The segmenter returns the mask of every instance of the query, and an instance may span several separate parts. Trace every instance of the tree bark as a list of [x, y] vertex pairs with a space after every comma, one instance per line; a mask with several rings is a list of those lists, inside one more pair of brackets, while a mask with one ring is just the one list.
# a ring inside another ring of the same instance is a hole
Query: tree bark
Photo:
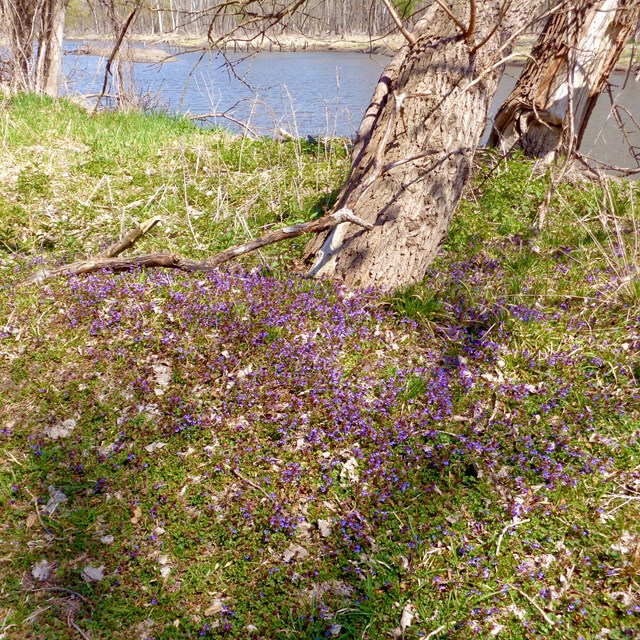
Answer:
[[[508, 43], [515, 32], [526, 24], [543, 4], [542, 0], [505, 3], [494, 0], [484, 2], [475, 16], [475, 3], [462, 0], [448, 3], [448, 12], [435, 2], [411, 31], [417, 42], [405, 46], [394, 58], [381, 76], [360, 128], [353, 151], [350, 175], [335, 208], [346, 207], [375, 226], [370, 232], [346, 223], [334, 229], [325, 237], [308, 245], [307, 254], [316, 258], [310, 274], [331, 276], [349, 285], [366, 286], [373, 285], [389, 289], [421, 280], [445, 235], [467, 179], [473, 155], [485, 125], [488, 107], [497, 85]], [[474, 21], [474, 27], [460, 30]]]
[[535, 45], [516, 86], [498, 111], [489, 144], [498, 145], [506, 152], [518, 146], [528, 155], [550, 161], [579, 147], [592, 110], [637, 23], [640, 7], [638, 0], [579, 0], [569, 4], [568, 9], [551, 16]]
[[43, 6], [41, 14], [41, 26], [38, 41], [38, 52], [35, 85], [37, 91], [53, 97], [57, 97], [61, 70], [62, 66], [64, 26], [67, 0], [46, 0]]
[[[11, 53], [10, 70], [10, 89], [12, 93], [23, 91], [37, 91], [56, 97], [62, 61], [62, 43], [67, 0], [0, 0], [0, 14], [4, 20], [8, 33]], [[34, 61], [34, 50], [37, 41], [37, 54]]]
[[8, 36], [11, 54], [10, 65], [10, 89], [11, 93], [33, 90], [32, 65], [34, 46], [37, 30], [36, 20], [41, 8], [42, 0], [35, 1], [31, 0], [0, 0], [1, 14], [4, 19]]

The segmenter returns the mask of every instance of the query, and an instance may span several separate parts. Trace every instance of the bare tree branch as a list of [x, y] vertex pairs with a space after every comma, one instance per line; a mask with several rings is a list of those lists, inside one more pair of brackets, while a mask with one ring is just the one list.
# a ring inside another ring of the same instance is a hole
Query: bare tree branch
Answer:
[[456, 17], [449, 8], [444, 2], [443, 0], [434, 0], [445, 12], [453, 22], [454, 22], [461, 32], [466, 38], [467, 29]]
[[414, 35], [406, 29], [398, 13], [392, 3], [388, 0], [381, 0], [389, 12], [398, 29], [409, 43], [412, 45], [416, 43], [416, 39]]
[[116, 257], [126, 250], [134, 245], [141, 237], [147, 233], [156, 225], [161, 222], [160, 216], [156, 216], [142, 223], [136, 228], [124, 235], [121, 239], [104, 250], [98, 257], [103, 258], [112, 258]]
[[[202, 271], [213, 271], [226, 262], [271, 244], [308, 233], [320, 233], [348, 221], [369, 230], [373, 227], [356, 216], [348, 209], [344, 208], [332, 213], [315, 220], [294, 225], [277, 230], [238, 246], [229, 248], [210, 258], [203, 260], [194, 260], [171, 254], [156, 253], [127, 258], [107, 257], [103, 255], [40, 271], [22, 282], [22, 284], [38, 284], [47, 279], [60, 275], [76, 275], [89, 273], [104, 269], [115, 271], [123, 271], [135, 268], [171, 268], [189, 272]], [[135, 234], [137, 229], [124, 236], [126, 238]], [[143, 224], [150, 225], [147, 230], [153, 226], [152, 220]], [[113, 245], [114, 248], [123, 243], [124, 239]]]
[[103, 87], [92, 112], [92, 116], [96, 113], [99, 107], [100, 103], [106, 92], [109, 77], [111, 74], [111, 66], [123, 42], [127, 32], [142, 4], [142, 0], [139, 0], [125, 22], [122, 28], [118, 38], [110, 55], [107, 61], [105, 69]]
[[473, 45], [473, 38], [475, 33], [477, 13], [476, 0], [470, 0], [470, 9], [469, 24], [466, 31], [465, 38], [470, 47]]

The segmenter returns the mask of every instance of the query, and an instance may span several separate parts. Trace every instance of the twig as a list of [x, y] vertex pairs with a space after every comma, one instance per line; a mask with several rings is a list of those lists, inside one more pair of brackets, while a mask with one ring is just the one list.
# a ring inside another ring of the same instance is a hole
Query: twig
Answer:
[[79, 633], [81, 637], [85, 640], [91, 640], [90, 636], [89, 636], [76, 624], [74, 620], [71, 619], [71, 613], [69, 613], [67, 620], [69, 626], [72, 627], [75, 631]]
[[212, 112], [200, 115], [196, 115], [188, 116], [189, 119], [195, 121], [203, 121], [221, 119], [225, 119], [234, 124], [242, 129], [253, 138], [259, 138], [260, 133], [249, 124], [229, 114], [228, 110], [221, 112]]
[[118, 241], [109, 246], [106, 250], [100, 253], [98, 257], [105, 258], [114, 258], [121, 254], [122, 252], [131, 247], [144, 235], [150, 231], [154, 226], [161, 222], [160, 216], [156, 216], [142, 223], [136, 228], [130, 231], [126, 234]]
[[555, 623], [531, 597], [526, 593], [517, 587], [511, 584], [505, 583], [505, 586], [515, 590], [528, 600], [539, 612], [550, 626], [555, 626]]
[[382, 0], [382, 2], [388, 11], [391, 17], [395, 23], [398, 29], [408, 42], [412, 45], [416, 43], [417, 41], [416, 37], [409, 31], [405, 27], [396, 9], [392, 3], [388, 0]]
[[247, 478], [235, 469], [231, 469], [232, 473], [240, 479], [262, 493], [266, 498], [275, 503], [277, 501], [271, 496], [259, 485]]
[[505, 14], [506, 10], [511, 4], [511, 0], [506, 0], [504, 4], [501, 7], [498, 18], [494, 26], [481, 42], [474, 46], [471, 50], [471, 55], [475, 55], [479, 49], [483, 47], [495, 34], [499, 28], [501, 24]]
[[441, 625], [441, 626], [434, 630], [425, 636], [424, 640], [430, 640], [430, 639], [438, 634], [446, 628], [446, 625]]
[[503, 538], [507, 531], [511, 528], [519, 526], [519, 525], [530, 521], [530, 519], [525, 519], [523, 520], [519, 520], [511, 523], [505, 526], [502, 530], [497, 543], [495, 555], [496, 557], [500, 554], [500, 550]]
[[171, 268], [189, 272], [200, 271], [208, 272], [216, 269], [223, 263], [271, 244], [308, 233], [320, 233], [346, 222], [350, 222], [369, 230], [374, 226], [356, 216], [350, 209], [344, 208], [315, 220], [294, 225], [277, 230], [238, 246], [229, 248], [210, 258], [200, 261], [164, 253], [148, 254], [125, 259], [116, 257], [108, 258], [98, 256], [38, 272], [21, 283], [24, 284], [38, 284], [49, 278], [60, 275], [76, 275], [89, 273], [104, 269], [110, 269], [114, 271], [125, 271], [136, 267], [147, 268]]
[[640, 166], [635, 168], [627, 168], [611, 165], [598, 160], [585, 154], [580, 153], [574, 150], [573, 155], [589, 172], [600, 178], [601, 174], [599, 171], [589, 164], [589, 162], [593, 162], [606, 171], [616, 172], [621, 175], [617, 177], [626, 177], [639, 174], [640, 172]]
[[466, 37], [467, 32], [467, 28], [458, 20], [446, 4], [441, 0], [434, 0], [445, 12], [456, 25], [464, 36]]
[[465, 34], [465, 38], [469, 46], [473, 46], [473, 37], [475, 32], [476, 24], [477, 13], [476, 0], [470, 0], [470, 9], [469, 24], [466, 30]]
[[38, 505], [37, 499], [31, 492], [27, 487], [26, 489], [27, 493], [31, 496], [32, 499], [34, 504], [37, 517], [43, 529], [48, 533], [50, 533], [50, 532], [49, 528], [45, 525], [41, 517]]
[[78, 598], [90, 607], [91, 610], [93, 610], [93, 605], [90, 600], [81, 594], [75, 591], [66, 588], [54, 586], [47, 586], [43, 587], [39, 587], [27, 589], [25, 590], [30, 592], [47, 591], [58, 591], [68, 593]]

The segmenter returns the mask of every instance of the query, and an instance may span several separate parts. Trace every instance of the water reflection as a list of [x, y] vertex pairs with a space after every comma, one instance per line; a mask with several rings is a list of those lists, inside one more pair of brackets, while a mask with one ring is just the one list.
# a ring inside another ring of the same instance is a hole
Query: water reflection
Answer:
[[[247, 121], [260, 132], [269, 135], [283, 130], [295, 136], [318, 135], [353, 136], [367, 106], [377, 79], [389, 59], [384, 56], [370, 56], [358, 53], [330, 52], [263, 53], [253, 56], [230, 54], [231, 70], [222, 57], [191, 52], [178, 56], [176, 61], [162, 65], [143, 63], [132, 64], [135, 87], [139, 95], [146, 96], [151, 105], [172, 112], [198, 114], [230, 112], [237, 120]], [[629, 150], [629, 143], [640, 147], [640, 133], [629, 115], [622, 115], [628, 130], [627, 141], [610, 114], [611, 96], [603, 95], [596, 106], [582, 144], [582, 152], [610, 164], [621, 166], [637, 166]], [[104, 60], [94, 56], [69, 56], [64, 59], [64, 71], [67, 78], [65, 91], [99, 94], [103, 79]], [[625, 74], [616, 73], [612, 79], [612, 97], [631, 113], [637, 113], [640, 102], [640, 84], [631, 79], [624, 86]], [[509, 67], [503, 77], [490, 110], [491, 116], [514, 85], [519, 71], [519, 67]], [[233, 123], [222, 119], [217, 123], [234, 128]], [[68, 48], [76, 48], [78, 43], [70, 43]]]

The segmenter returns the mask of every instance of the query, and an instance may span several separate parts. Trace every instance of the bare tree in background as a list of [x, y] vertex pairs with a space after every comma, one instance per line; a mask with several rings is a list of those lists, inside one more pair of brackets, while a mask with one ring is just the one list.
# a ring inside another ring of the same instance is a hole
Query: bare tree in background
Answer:
[[10, 52], [9, 69], [9, 88], [11, 92], [22, 91], [36, 91], [55, 97], [57, 93], [62, 61], [62, 46], [65, 15], [67, 0], [0, 0], [0, 16], [3, 20], [8, 36]]
[[549, 17], [535, 45], [516, 86], [498, 111], [489, 144], [500, 145], [505, 152], [515, 147], [521, 147], [527, 155], [552, 160], [559, 154], [566, 154], [579, 147], [590, 116], [598, 97], [606, 86], [608, 79], [637, 24], [640, 7], [638, 0], [579, 0], [566, 3], [562, 9]]

